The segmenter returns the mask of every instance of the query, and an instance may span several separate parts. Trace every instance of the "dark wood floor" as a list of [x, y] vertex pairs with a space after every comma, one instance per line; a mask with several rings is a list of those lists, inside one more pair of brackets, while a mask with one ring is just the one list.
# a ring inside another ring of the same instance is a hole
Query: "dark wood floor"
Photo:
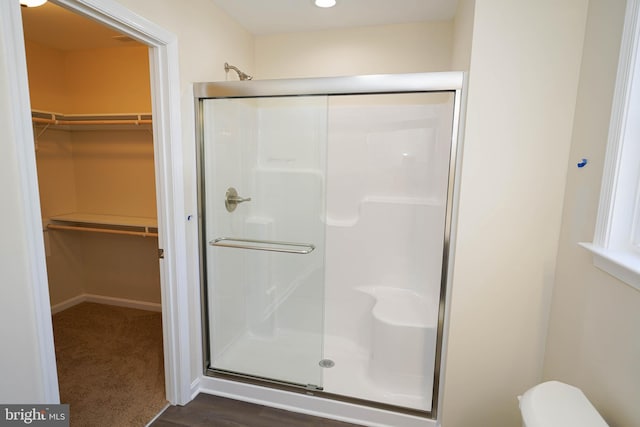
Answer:
[[352, 427], [357, 425], [287, 411], [225, 398], [200, 393], [193, 401], [184, 406], [170, 406], [149, 426], [154, 427], [194, 427], [198, 426], [217, 427]]

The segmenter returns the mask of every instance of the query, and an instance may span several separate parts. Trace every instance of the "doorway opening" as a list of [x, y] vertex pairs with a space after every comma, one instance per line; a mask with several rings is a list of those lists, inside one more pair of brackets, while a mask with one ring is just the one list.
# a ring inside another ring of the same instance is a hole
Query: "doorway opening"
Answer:
[[41, 8], [22, 8], [22, 13], [43, 230], [61, 402], [70, 404], [74, 419], [91, 425], [97, 419], [106, 419], [116, 424], [144, 424], [167, 404], [164, 372], [161, 269], [159, 263], [158, 222], [150, 73], [149, 48], [131, 38], [49, 2]]

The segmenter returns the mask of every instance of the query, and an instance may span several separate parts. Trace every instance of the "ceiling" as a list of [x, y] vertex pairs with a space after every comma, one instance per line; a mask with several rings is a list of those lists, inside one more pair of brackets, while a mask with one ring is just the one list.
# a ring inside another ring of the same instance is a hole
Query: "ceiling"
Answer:
[[414, 22], [450, 20], [454, 17], [458, 0], [338, 0], [335, 7], [326, 9], [315, 7], [312, 0], [211, 0], [224, 10], [250, 32], [256, 35], [305, 31], [350, 27]]
[[[252, 34], [259, 35], [362, 26], [428, 21], [450, 20], [454, 16], [458, 0], [338, 0], [335, 7], [327, 9], [315, 7], [312, 0], [210, 0], [230, 15]], [[139, 44], [100, 24], [48, 2], [44, 6], [32, 8], [22, 7], [22, 14], [25, 39], [50, 47], [62, 50], [67, 50], [129, 46]], [[189, 2], [183, 2], [186, 8]]]
[[67, 50], [130, 46], [139, 44], [131, 39], [92, 20], [71, 12], [48, 1], [43, 6], [30, 8], [26, 7], [21, 7], [24, 35], [26, 40], [34, 41], [42, 45], [61, 50]]

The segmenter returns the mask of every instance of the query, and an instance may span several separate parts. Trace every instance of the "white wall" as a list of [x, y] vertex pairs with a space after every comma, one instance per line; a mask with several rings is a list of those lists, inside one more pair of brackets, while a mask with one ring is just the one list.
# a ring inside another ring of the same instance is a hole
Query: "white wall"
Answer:
[[453, 35], [452, 52], [451, 69], [458, 71], [469, 71], [473, 33], [474, 12], [476, 0], [458, 0], [458, 5], [453, 23]]
[[419, 23], [375, 26], [296, 33], [255, 36], [255, 79], [307, 77], [320, 77], [346, 75], [440, 71], [449, 70], [451, 64], [452, 22]]
[[[580, 387], [612, 426], [625, 426], [640, 425], [640, 316], [640, 292], [621, 282], [593, 266], [590, 253], [577, 246], [578, 242], [592, 241], [595, 226], [618, 58], [626, 2], [622, 0], [591, 0], [590, 4], [574, 126], [556, 275], [544, 372], [545, 378], [562, 380]], [[575, 163], [585, 156], [590, 160], [586, 168], [578, 169]]]
[[[9, 83], [11, 79], [22, 78], [26, 86], [26, 69], [23, 49], [15, 49], [20, 28], [18, 3], [3, 2], [0, 6], [0, 26], [4, 31], [0, 32], [0, 127], [3, 131], [0, 143], [0, 196], [3, 206], [0, 210], [0, 271], [2, 275], [0, 287], [0, 340], [2, 348], [0, 352], [0, 403], [44, 403], [48, 397], [57, 399], [57, 396], [46, 396], [49, 390], [40, 359], [53, 354], [52, 342], [49, 346], [39, 340], [40, 332], [36, 323], [37, 315], [37, 300], [33, 292], [37, 282], [44, 277], [44, 250], [40, 252], [41, 256], [35, 259], [29, 256], [30, 241], [42, 234], [29, 228], [33, 223], [35, 212], [26, 212], [30, 207], [39, 210], [39, 205], [29, 206], [32, 201], [23, 196], [36, 190], [35, 174], [31, 183], [21, 180], [20, 167], [35, 173], [35, 157], [25, 158], [18, 144], [25, 143], [22, 129], [15, 114], [24, 114], [29, 108], [25, 103], [16, 103], [17, 88]], [[9, 59], [17, 56], [23, 60], [22, 64], [15, 64]], [[24, 76], [15, 76], [18, 71], [25, 71]], [[34, 244], [42, 245], [42, 239]]]
[[[22, 208], [22, 188], [18, 176], [18, 164], [16, 156], [15, 145], [8, 142], [15, 140], [15, 135], [5, 133], [0, 148], [0, 178], [3, 184], [0, 188], [0, 197], [5, 207], [14, 206], [14, 209], [0, 209], [0, 233], [3, 237], [0, 249], [0, 271], [2, 271], [2, 286], [0, 286], [0, 312], [2, 351], [0, 351], [0, 367], [2, 367], [2, 385], [0, 389], [0, 402], [6, 403], [31, 402], [41, 401], [43, 397], [42, 390], [43, 386], [38, 361], [39, 344], [37, 340], [33, 299], [31, 286], [32, 282], [31, 272], [32, 264], [27, 254], [27, 235]], [[5, 84], [6, 78], [0, 67], [0, 81], [4, 83], [0, 89], [0, 126], [4, 129], [10, 129], [5, 120], [12, 108], [6, 97]]]
[[540, 381], [550, 292], [552, 287], [576, 92], [588, 0], [551, 1], [476, 0], [475, 9], [457, 237], [451, 303], [449, 346], [447, 351], [443, 419], [445, 427], [490, 426], [495, 427], [520, 425], [516, 396]]

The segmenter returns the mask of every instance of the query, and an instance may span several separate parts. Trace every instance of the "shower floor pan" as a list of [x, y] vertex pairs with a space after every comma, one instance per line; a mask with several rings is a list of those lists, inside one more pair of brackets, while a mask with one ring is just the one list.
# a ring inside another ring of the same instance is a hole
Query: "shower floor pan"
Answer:
[[[346, 338], [332, 335], [324, 336], [324, 354], [319, 353], [317, 335], [291, 330], [278, 329], [273, 336], [268, 338], [246, 334], [229, 347], [214, 362], [215, 369], [230, 372], [235, 372], [263, 378], [271, 378], [306, 386], [302, 381], [314, 377], [310, 372], [319, 372], [317, 381], [324, 392], [332, 394], [424, 411], [430, 410], [431, 393], [417, 394], [392, 392], [387, 388], [375, 382], [371, 375], [371, 360], [369, 352]], [[333, 361], [334, 365], [329, 368], [319, 368], [320, 362], [326, 359]]]

